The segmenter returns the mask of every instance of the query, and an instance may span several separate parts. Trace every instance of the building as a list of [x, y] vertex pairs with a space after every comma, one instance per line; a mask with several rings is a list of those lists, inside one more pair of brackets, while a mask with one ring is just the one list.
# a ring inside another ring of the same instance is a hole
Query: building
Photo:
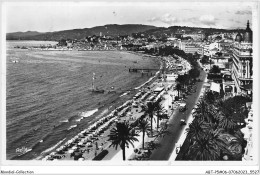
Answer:
[[243, 36], [239, 33], [237, 35], [235, 41], [233, 45], [233, 49], [232, 60], [233, 60], [232, 65], [232, 79], [234, 80], [235, 84], [235, 88], [234, 92], [237, 94], [243, 94], [252, 96], [253, 71], [252, 69], [253, 67], [253, 60], [252, 39], [252, 31], [249, 26], [249, 20], [247, 23], [247, 27]]
[[186, 53], [190, 53], [194, 54], [196, 51], [197, 53], [202, 51], [200, 51], [201, 49], [201, 48], [198, 44], [191, 42], [184, 42], [180, 41], [179, 44], [179, 46], [178, 46], [180, 50], [182, 50]]

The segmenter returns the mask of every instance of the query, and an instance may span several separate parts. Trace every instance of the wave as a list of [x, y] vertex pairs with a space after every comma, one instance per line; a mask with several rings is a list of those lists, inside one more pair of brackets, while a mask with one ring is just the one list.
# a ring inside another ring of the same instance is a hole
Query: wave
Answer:
[[79, 122], [85, 117], [82, 117], [78, 119], [75, 121]]
[[69, 130], [73, 128], [77, 127], [77, 125], [73, 125], [71, 126], [66, 130]]
[[67, 119], [68, 120], [63, 120], [59, 122], [65, 123], [70, 121]]
[[104, 116], [104, 115], [110, 110], [106, 109], [100, 113], [96, 118], [100, 118]]
[[24, 149], [26, 150], [17, 156], [18, 157], [19, 157], [33, 150], [31, 149]]
[[127, 92], [126, 92], [121, 95], [119, 96], [121, 97], [127, 95]]
[[83, 112], [79, 115], [83, 117], [85, 117], [83, 118], [89, 117], [94, 114], [94, 113], [98, 111], [98, 109], [95, 109], [90, 111], [84, 112]]
[[82, 112], [78, 115], [82, 117], [74, 121], [79, 122], [83, 119], [91, 116], [99, 110], [97, 109], [95, 109], [90, 111], [84, 112]]
[[[53, 146], [47, 149], [40, 154], [42, 155], [51, 151], [61, 144], [66, 138], [63, 139]], [[37, 159], [37, 158], [36, 157], [36, 159]]]

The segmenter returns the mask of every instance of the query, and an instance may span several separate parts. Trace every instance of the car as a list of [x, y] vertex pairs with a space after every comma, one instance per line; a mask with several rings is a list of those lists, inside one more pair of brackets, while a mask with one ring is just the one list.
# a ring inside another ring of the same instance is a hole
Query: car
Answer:
[[182, 112], [186, 110], [186, 103], [184, 102], [180, 103], [179, 104], [179, 111]]
[[180, 120], [180, 125], [183, 126], [181, 125], [186, 125], [186, 121], [183, 119]]

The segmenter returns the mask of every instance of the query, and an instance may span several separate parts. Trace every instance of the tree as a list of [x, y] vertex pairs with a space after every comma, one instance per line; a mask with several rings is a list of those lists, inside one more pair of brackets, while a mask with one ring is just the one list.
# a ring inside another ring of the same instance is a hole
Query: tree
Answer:
[[201, 100], [197, 105], [197, 107], [193, 113], [193, 116], [198, 120], [204, 121], [206, 122], [215, 123], [217, 119], [218, 120], [214, 114], [214, 107], [213, 107], [207, 103], [206, 102], [205, 100]]
[[153, 136], [153, 116], [156, 105], [154, 102], [149, 102], [145, 105], [144, 106], [145, 113], [149, 115], [150, 120], [151, 132], [151, 136]]
[[209, 72], [212, 73], [216, 73], [214, 74], [219, 73], [221, 72], [221, 71], [219, 67], [215, 65], [214, 64], [212, 68], [211, 68]]
[[164, 108], [159, 104], [161, 103], [155, 103], [155, 107], [154, 112], [156, 113], [157, 121], [157, 131], [159, 127], [159, 121], [162, 119], [167, 117], [167, 114], [164, 114]]
[[229, 153], [229, 151], [227, 148], [228, 144], [219, 137], [224, 131], [223, 129], [219, 128], [214, 129], [214, 128], [211, 123], [206, 123], [208, 122], [194, 120], [194, 123], [191, 124], [189, 129], [188, 130], [188, 134], [187, 136], [190, 142], [189, 151], [188, 149], [187, 155], [186, 155], [189, 160], [220, 160], [223, 158], [221, 157], [223, 152]]
[[227, 130], [234, 130], [237, 126], [238, 128], [237, 123], [245, 123], [245, 120], [244, 120], [247, 116], [248, 115], [248, 111], [246, 107], [246, 102], [250, 101], [250, 99], [246, 97], [240, 96], [236, 96], [228, 99], [224, 101], [222, 100], [220, 100], [218, 101], [216, 106], [217, 110], [217, 114], [220, 118], [220, 127], [224, 128]]
[[224, 104], [226, 103], [222, 100], [219, 100], [216, 104], [216, 111], [215, 116], [216, 114], [219, 119], [219, 127], [226, 129], [228, 131], [235, 129], [237, 126], [237, 124], [234, 117], [234, 112], [232, 108], [229, 108], [231, 107]]
[[145, 134], [148, 130], [149, 132], [150, 126], [150, 125], [148, 121], [144, 119], [142, 119], [138, 121], [138, 123], [137, 128], [141, 130], [143, 134], [142, 138], [143, 136], [142, 143], [142, 147], [144, 150], [144, 142]]
[[187, 157], [192, 160], [220, 160], [221, 153], [219, 144], [218, 144], [211, 136], [207, 135], [204, 137], [199, 138], [199, 141], [195, 141], [193, 145], [190, 146], [188, 151], [188, 155]]
[[176, 90], [178, 91], [178, 99], [180, 96], [180, 92], [182, 89], [181, 84], [179, 82], [176, 86]]
[[125, 160], [125, 147], [129, 148], [129, 144], [131, 144], [134, 148], [133, 142], [138, 140], [136, 137], [140, 135], [136, 134], [134, 129], [130, 127], [131, 126], [127, 123], [125, 122], [123, 123], [117, 123], [115, 128], [113, 128], [108, 136], [109, 137], [108, 141], [111, 141], [111, 143], [109, 147], [113, 146], [114, 148], [115, 146], [116, 150], [119, 145], [122, 150], [123, 158], [123, 160]]
[[193, 121], [190, 125], [189, 123], [189, 128], [186, 129], [187, 135], [187, 139], [188, 139], [190, 144], [194, 143], [193, 142], [193, 141], [198, 140], [199, 140], [199, 138], [204, 136], [204, 133], [201, 127], [201, 126], [203, 122], [202, 120], [193, 120]]
[[209, 104], [213, 104], [215, 101], [215, 96], [212, 91], [208, 91], [208, 93], [207, 91], [204, 97], [205, 101]]
[[58, 45], [63, 46], [67, 46], [67, 43], [65, 39], [61, 39], [60, 41], [59, 39]]
[[190, 69], [188, 73], [190, 77], [194, 79], [198, 77], [199, 77], [200, 73], [201, 72], [197, 69], [195, 68], [191, 68], [193, 69]]
[[201, 58], [201, 63], [204, 64], [208, 63], [209, 61], [209, 57], [205, 55], [204, 55], [202, 59]]

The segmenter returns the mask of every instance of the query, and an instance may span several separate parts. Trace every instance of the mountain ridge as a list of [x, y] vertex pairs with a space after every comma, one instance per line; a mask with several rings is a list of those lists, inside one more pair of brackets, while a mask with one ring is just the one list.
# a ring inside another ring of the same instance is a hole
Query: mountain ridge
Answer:
[[122, 24], [124, 25], [116, 24], [109, 24], [101, 26], [97, 26], [90, 28], [84, 28], [64, 30], [60, 31], [48, 32], [43, 33], [43, 32], [32, 31], [22, 32], [6, 33], [6, 40], [42, 40], [57, 41], [63, 39], [83, 39], [88, 36], [97, 35], [95, 36], [104, 35], [114, 36], [123, 35], [131, 35], [135, 33], [150, 35], [154, 35], [158, 37], [161, 37], [166, 34], [169, 35], [183, 32], [187, 34], [187, 33], [200, 32], [204, 33], [229, 32], [243, 32], [243, 29], [227, 29], [207, 28], [197, 27], [181, 26], [159, 27], [154, 26], [150, 25], [136, 24]]
[[130, 35], [134, 33], [142, 32], [147, 30], [156, 28], [155, 26], [138, 24], [126, 24], [122, 25], [114, 24], [108, 24], [108, 25], [92, 27], [92, 28], [75, 29], [50, 32], [42, 33], [34, 35], [30, 35], [26, 34], [26, 32], [18, 34], [20, 32], [11, 33], [7, 33], [6, 37], [8, 41], [9, 40], [17, 39], [24, 40], [53, 40], [57, 41], [61, 39], [80, 39], [84, 38], [88, 36], [96, 35], [100, 35], [102, 32], [102, 35], [116, 36], [121, 35]]

